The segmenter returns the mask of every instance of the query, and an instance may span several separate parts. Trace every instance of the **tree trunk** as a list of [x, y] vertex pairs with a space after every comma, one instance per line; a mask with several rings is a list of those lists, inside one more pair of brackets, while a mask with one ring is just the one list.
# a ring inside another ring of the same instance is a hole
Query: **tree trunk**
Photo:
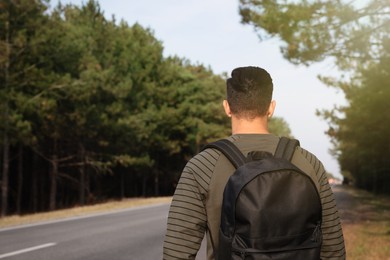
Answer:
[[[3, 148], [3, 170], [2, 174], [1, 195], [1, 216], [3, 217], [7, 214], [8, 206], [8, 188], [9, 166], [9, 138], [8, 133], [9, 121], [8, 123], [9, 115], [9, 105], [6, 97], [4, 110], [4, 125]], [[9, 30], [9, 23], [10, 22], [6, 21], [5, 26], [5, 35], [6, 53], [5, 60], [4, 90], [6, 95], [8, 94], [9, 78], [10, 53]]]
[[2, 189], [1, 196], [1, 215], [2, 217], [6, 216], [8, 208], [8, 187], [9, 167], [9, 141], [7, 133], [4, 134], [3, 147], [3, 169], [2, 176], [1, 191]]
[[154, 181], [154, 190], [155, 196], [158, 196], [159, 194], [159, 176], [158, 171], [155, 172]]
[[80, 171], [79, 190], [79, 201], [80, 205], [85, 205], [85, 172], [86, 166], [85, 157], [85, 149], [83, 145], [81, 143], [80, 146], [80, 158], [82, 161], [83, 162], [81, 168], [80, 166]]
[[142, 182], [143, 180], [142, 185], [142, 196], [145, 197], [146, 197], [146, 185], [147, 187], [146, 182], [146, 174], [142, 174], [143, 178], [142, 176]]
[[79, 203], [81, 206], [85, 205], [85, 166], [83, 166], [85, 165], [81, 166], [80, 171], [79, 190]]
[[90, 191], [90, 176], [88, 168], [86, 168], [85, 171], [85, 188], [87, 196], [86, 198], [86, 202], [88, 205], [91, 201], [91, 196], [92, 198]]
[[57, 187], [57, 183], [56, 179], [58, 174], [58, 157], [55, 153], [53, 156], [52, 162], [52, 168], [50, 172], [50, 193], [49, 210], [52, 211], [56, 209], [56, 199]]
[[58, 156], [57, 145], [57, 141], [55, 138], [54, 142], [54, 146], [51, 164], [52, 164], [52, 168], [50, 172], [50, 193], [49, 210], [52, 211], [56, 209], [56, 204], [57, 184], [57, 179], [56, 181], [58, 174]]
[[18, 177], [17, 196], [17, 214], [19, 214], [20, 216], [22, 209], [21, 204], [22, 200], [23, 182], [23, 147], [20, 143], [19, 148], [19, 152], [18, 157], [19, 155], [18, 164]]
[[125, 172], [123, 171], [121, 172], [120, 181], [120, 198], [123, 199], [124, 199], [125, 195], [125, 184], [124, 186], [125, 178]]
[[35, 213], [36, 213], [38, 208], [38, 190], [37, 183], [38, 183], [37, 179], [38, 173], [37, 175], [38, 163], [38, 158], [36, 154], [33, 154], [33, 159], [31, 175], [31, 194], [32, 212]]

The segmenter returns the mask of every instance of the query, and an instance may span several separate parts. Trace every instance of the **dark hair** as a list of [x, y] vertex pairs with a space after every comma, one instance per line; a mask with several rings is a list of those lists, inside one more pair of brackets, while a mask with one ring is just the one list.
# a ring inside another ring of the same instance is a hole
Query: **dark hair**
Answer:
[[252, 119], [258, 116], [266, 116], [272, 98], [273, 86], [272, 79], [269, 73], [264, 69], [257, 67], [249, 67], [240, 67], [233, 70], [231, 74], [231, 78], [227, 79], [227, 100], [229, 104], [231, 112], [237, 116]]

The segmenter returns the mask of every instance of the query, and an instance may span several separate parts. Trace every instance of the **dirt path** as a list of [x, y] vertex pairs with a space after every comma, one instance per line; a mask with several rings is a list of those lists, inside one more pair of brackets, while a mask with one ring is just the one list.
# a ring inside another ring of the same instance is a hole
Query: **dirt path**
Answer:
[[370, 193], [347, 186], [334, 186], [332, 188], [334, 192], [341, 220], [343, 224], [357, 223], [375, 221], [390, 221], [390, 198], [382, 197], [376, 197]]
[[334, 192], [342, 224], [347, 254], [347, 259], [356, 260], [390, 260], [390, 197], [375, 196], [367, 192], [346, 186], [332, 186]]

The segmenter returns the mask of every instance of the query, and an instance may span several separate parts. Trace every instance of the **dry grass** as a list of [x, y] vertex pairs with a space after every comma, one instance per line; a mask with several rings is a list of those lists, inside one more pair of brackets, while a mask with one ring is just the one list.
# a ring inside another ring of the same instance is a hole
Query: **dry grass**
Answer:
[[367, 223], [351, 224], [347, 224], [343, 225], [343, 230], [344, 234], [347, 253], [347, 259], [358, 260], [390, 260], [390, 232], [389, 234], [390, 227], [388, 222], [369, 222]]
[[159, 197], [157, 198], [144, 198], [128, 199], [120, 201], [115, 201], [94, 205], [80, 207], [76, 207], [69, 209], [59, 210], [51, 212], [33, 214], [29, 215], [21, 216], [11, 216], [0, 218], [0, 228], [36, 223], [44, 221], [63, 219], [73, 217], [112, 211], [134, 207], [139, 206], [155, 204], [164, 203], [168, 203], [171, 201], [171, 197]]

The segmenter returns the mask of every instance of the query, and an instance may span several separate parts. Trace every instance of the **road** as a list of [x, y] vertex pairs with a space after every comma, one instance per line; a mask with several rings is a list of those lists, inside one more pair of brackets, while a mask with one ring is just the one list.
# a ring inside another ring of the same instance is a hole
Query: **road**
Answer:
[[[123, 210], [111, 213], [106, 213], [83, 217], [79, 217], [13, 228], [0, 229], [0, 259], [15, 260], [70, 260], [74, 259], [93, 260], [130, 260], [153, 260], [162, 259], [162, 247], [165, 230], [169, 204], [160, 204]], [[341, 187], [333, 187], [342, 219], [346, 220], [345, 214], [349, 216], [355, 211], [346, 212], [351, 206], [352, 196]], [[205, 244], [204, 242], [196, 260], [205, 260]]]
[[70, 219], [8, 229], [0, 229], [0, 259], [17, 260], [70, 260], [74, 259], [93, 260], [118, 260], [125, 259], [148, 260], [161, 259], [163, 238], [165, 231], [169, 204], [156, 205], [129, 209], [117, 212]]

